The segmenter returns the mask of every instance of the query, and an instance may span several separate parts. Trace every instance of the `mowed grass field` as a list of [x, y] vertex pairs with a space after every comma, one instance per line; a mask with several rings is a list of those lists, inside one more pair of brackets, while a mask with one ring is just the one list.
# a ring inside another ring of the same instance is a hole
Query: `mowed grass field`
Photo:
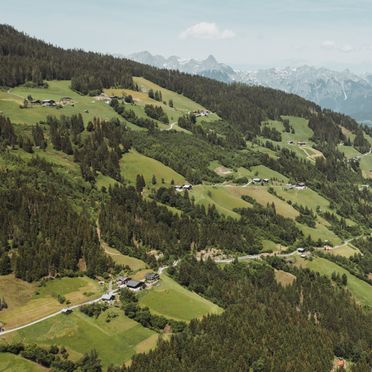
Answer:
[[[106, 89], [105, 92], [109, 95], [116, 95], [120, 96], [125, 95], [132, 95], [135, 105], [130, 106], [131, 109], [136, 112], [137, 115], [141, 117], [147, 117], [144, 111], [144, 107], [146, 104], [150, 104], [162, 107], [168, 116], [170, 123], [178, 122], [177, 121], [179, 117], [193, 111], [204, 110], [204, 107], [188, 98], [182, 95], [164, 88], [142, 77], [134, 77], [133, 80], [139, 86], [139, 91], [137, 91], [126, 89]], [[154, 91], [161, 91], [162, 95], [162, 102], [151, 99], [148, 95], [150, 88]], [[212, 113], [208, 117], [198, 118], [198, 121], [206, 120], [207, 121], [214, 121], [220, 119], [217, 115]], [[171, 126], [173, 130], [188, 132], [176, 125]], [[170, 126], [158, 122], [158, 126], [162, 129], [168, 129]], [[173, 100], [173, 107], [169, 107], [169, 100]]]
[[166, 274], [162, 274], [159, 285], [147, 290], [141, 292], [139, 302], [141, 306], [148, 306], [152, 312], [170, 318], [183, 321], [189, 321], [195, 318], [200, 318], [205, 315], [214, 313], [218, 314], [222, 312], [222, 309], [216, 305], [195, 293], [188, 290], [177, 283]]
[[359, 156], [362, 154], [352, 146], [347, 146], [339, 144], [337, 147], [338, 150], [344, 154], [347, 159], [348, 159]]
[[[274, 203], [276, 208], [277, 213], [283, 216], [294, 220], [299, 214], [297, 210], [286, 202], [280, 199], [274, 195], [268, 192], [266, 186], [254, 186], [250, 185], [246, 187], [238, 186], [233, 186], [227, 185], [226, 188], [238, 196], [247, 195], [255, 199], [260, 204], [265, 207], [268, 203], [270, 204]], [[328, 229], [326, 225], [318, 222], [314, 229], [302, 224], [296, 223], [297, 227], [306, 235], [304, 236], [310, 235], [313, 240], [318, 240], [319, 238], [324, 241], [327, 240], [335, 244], [341, 243], [341, 239], [335, 235], [332, 231]], [[282, 188], [276, 187], [277, 191]]]
[[362, 171], [363, 177], [371, 179], [372, 177], [372, 154], [367, 154], [369, 155], [363, 156], [360, 160], [360, 167]]
[[350, 244], [346, 244], [339, 247], [334, 248], [327, 252], [328, 253], [333, 255], [337, 255], [349, 258], [354, 255], [360, 253], [360, 250], [352, 245]]
[[[154, 347], [156, 344], [158, 336], [155, 332], [142, 326], [138, 323], [128, 318], [124, 315], [123, 311], [117, 308], [111, 308], [100, 315], [97, 319], [86, 316], [77, 309], [70, 315], [66, 315], [62, 314], [16, 332], [14, 334], [4, 335], [7, 341], [21, 341], [28, 344], [36, 343], [40, 346], [45, 346], [54, 345], [65, 346], [69, 353], [72, 360], [77, 360], [81, 358], [83, 354], [95, 348], [105, 368], [110, 364], [121, 365], [130, 359], [136, 352], [140, 351], [144, 352]], [[118, 315], [109, 322], [105, 322], [109, 313]]]
[[206, 208], [209, 205], [214, 205], [218, 211], [226, 216], [235, 217], [233, 218], [238, 218], [241, 216], [233, 210], [236, 208], [247, 208], [251, 207], [251, 204], [241, 199], [240, 196], [235, 194], [231, 192], [229, 187], [219, 186], [197, 185], [189, 192], [190, 197], [194, 197], [196, 202], [205, 206]]
[[274, 270], [275, 278], [276, 281], [284, 286], [287, 286], [293, 284], [293, 283], [296, 279], [296, 276], [288, 272], [281, 270]]
[[148, 266], [142, 260], [126, 255], [124, 255], [114, 248], [110, 247], [106, 244], [102, 244], [106, 254], [113, 259], [114, 262], [120, 265], [127, 266], [129, 266], [132, 271], [136, 271], [139, 270], [144, 269]]
[[31, 361], [27, 360], [20, 356], [8, 353], [0, 353], [0, 371], [13, 372], [34, 372], [49, 371], [45, 368]]
[[58, 303], [57, 295], [62, 295], [72, 304], [78, 304], [96, 298], [100, 295], [102, 290], [99, 286], [98, 282], [87, 277], [67, 278], [57, 279], [48, 281], [45, 286], [38, 287], [36, 283], [29, 283], [16, 278], [11, 274], [6, 276], [0, 276], [0, 296], [5, 298], [9, 309], [5, 309], [0, 312], [0, 322], [4, 323], [6, 328], [11, 328], [28, 323], [59, 310], [67, 305]]
[[[99, 117], [103, 119], [119, 118], [119, 115], [107, 104], [102, 101], [97, 101], [92, 97], [79, 95], [79, 94], [70, 89], [70, 81], [48, 81], [49, 88], [33, 88], [19, 87], [13, 88], [6, 92], [2, 91], [0, 95], [0, 111], [10, 118], [12, 122], [17, 123], [34, 124], [37, 122], [44, 121], [48, 115], [54, 115], [58, 117], [61, 115], [69, 116], [80, 113], [83, 115], [84, 121], [86, 123], [95, 117]], [[19, 106], [29, 94], [35, 99], [53, 99], [57, 101], [66, 96], [72, 98], [75, 106], [67, 105], [60, 109], [53, 107], [46, 107], [36, 106], [26, 109], [21, 109]], [[83, 112], [88, 109], [88, 113]]]
[[226, 186], [231, 192], [240, 197], [244, 195], [247, 195], [253, 198], [260, 204], [265, 207], [266, 207], [269, 202], [270, 204], [274, 203], [276, 208], [277, 213], [285, 217], [293, 219], [299, 215], [299, 212], [290, 205], [267, 191], [267, 186], [254, 186], [250, 185], [246, 187], [238, 186]]
[[369, 307], [372, 307], [372, 286], [365, 282], [359, 279], [338, 265], [326, 259], [320, 257], [316, 257], [311, 260], [306, 260], [296, 256], [296, 264], [302, 267], [305, 267], [324, 275], [331, 277], [333, 272], [339, 273], [341, 275], [346, 274], [348, 280], [347, 283], [347, 287], [353, 295], [358, 302]]
[[263, 165], [259, 165], [257, 166], [252, 166], [250, 170], [247, 169], [242, 167], [238, 168], [237, 173], [236, 171], [236, 176], [239, 177], [256, 178], [254, 177], [263, 178], [268, 178], [271, 180], [276, 180], [280, 182], [288, 182], [289, 180], [288, 178], [280, 173], [269, 168]]
[[[308, 125], [308, 120], [300, 117], [290, 116], [282, 116], [283, 119], [288, 119], [290, 124], [294, 129], [296, 133], [288, 133], [284, 131], [284, 127], [282, 122], [273, 120], [270, 120], [263, 122], [263, 125], [267, 125], [272, 128], [274, 128], [281, 132], [282, 139], [280, 142], [270, 141], [274, 144], [278, 144], [282, 147], [285, 147], [296, 153], [299, 157], [307, 159], [311, 161], [315, 161], [315, 158], [318, 157], [323, 156], [321, 152], [312, 148], [312, 146], [314, 143], [311, 139], [313, 135], [313, 131]], [[300, 146], [296, 144], [300, 141], [306, 142], [306, 145]], [[288, 141], [293, 141], [293, 144], [289, 144]], [[261, 138], [264, 142], [268, 139]]]
[[[160, 162], [156, 160], [141, 154], [134, 150], [130, 150], [128, 153], [124, 154], [120, 162], [121, 173], [124, 179], [132, 184], [136, 184], [136, 177], [138, 174], [142, 174], [145, 180], [146, 184], [152, 187], [158, 187], [162, 186], [162, 178], [164, 179], [165, 185], [163, 186], [169, 186], [174, 179], [175, 184], [181, 184], [185, 183], [185, 178], [171, 168], [166, 166]], [[153, 186], [151, 180], [153, 175], [155, 175], [157, 179], [157, 185]]]

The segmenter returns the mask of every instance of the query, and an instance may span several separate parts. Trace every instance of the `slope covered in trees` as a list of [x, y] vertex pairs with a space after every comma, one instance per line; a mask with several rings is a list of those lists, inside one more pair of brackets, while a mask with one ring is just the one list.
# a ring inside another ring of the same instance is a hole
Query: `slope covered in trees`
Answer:
[[228, 371], [270, 371], [325, 371], [331, 369], [334, 355], [351, 359], [355, 364], [355, 371], [367, 371], [371, 356], [370, 351], [372, 337], [370, 325], [371, 316], [363, 313], [342, 289], [334, 289], [328, 279], [307, 271], [293, 271], [297, 278], [293, 285], [284, 288], [276, 283], [272, 269], [264, 265], [247, 265], [235, 263], [220, 270], [212, 261], [199, 263], [191, 258], [181, 263], [173, 273], [179, 282], [211, 299], [226, 309], [222, 316], [210, 316], [200, 321], [195, 320], [191, 322], [188, 332], [173, 336], [170, 341], [161, 342], [155, 350], [146, 355], [135, 356], [131, 366], [122, 370], [135, 371], [151, 370], [172, 371], [176, 369], [182, 371], [219, 370]]

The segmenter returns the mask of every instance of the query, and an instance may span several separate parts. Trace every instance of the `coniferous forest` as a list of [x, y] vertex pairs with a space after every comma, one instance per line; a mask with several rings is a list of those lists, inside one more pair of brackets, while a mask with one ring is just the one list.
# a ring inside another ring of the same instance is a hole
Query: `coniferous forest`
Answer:
[[[372, 204], [371, 181], [363, 178], [359, 158], [351, 162], [340, 149], [340, 143], [351, 146], [345, 132], [354, 134], [353, 147], [362, 154], [369, 154], [371, 130], [347, 116], [324, 109], [298, 96], [267, 88], [236, 83], [228, 84], [204, 77], [155, 68], [126, 59], [80, 50], [67, 50], [30, 37], [7, 25], [0, 25], [0, 85], [2, 93], [13, 87], [47, 87], [48, 81], [68, 80], [73, 92], [90, 99], [104, 94], [105, 89], [128, 89], [133, 93], [142, 93], [135, 77], [140, 77], [192, 100], [218, 116], [214, 122], [197, 119], [195, 113], [184, 111], [174, 122], [166, 111], [177, 106], [177, 100], [163, 101], [162, 90], [150, 89], [145, 95], [154, 103], [144, 105], [144, 116], [139, 115], [133, 96], [113, 97], [104, 108], [112, 112], [112, 118], [95, 116], [87, 120], [83, 113], [68, 115], [48, 114], [45, 119], [28, 126], [0, 112], [0, 274], [34, 283], [47, 278], [87, 276], [98, 280], [112, 278], [124, 268], [104, 252], [102, 241], [120, 253], [145, 261], [147, 271], [163, 269], [170, 278], [188, 290], [221, 307], [221, 314], [208, 315], [186, 322], [142, 309], [135, 295], [121, 291], [121, 314], [159, 333], [170, 327], [174, 334], [160, 338], [157, 346], [146, 354], [135, 355], [130, 366], [109, 366], [108, 371], [331, 371], [335, 358], [343, 358], [351, 362], [350, 371], [370, 371], [372, 366], [372, 315], [370, 307], [361, 305], [346, 287], [350, 275], [370, 286], [372, 269]], [[79, 361], [69, 361], [63, 349], [20, 344], [0, 346], [0, 351], [23, 356], [55, 371], [100, 371], [99, 350], [85, 354]], [[284, 115], [306, 119], [312, 134], [312, 150], [322, 154], [311, 161], [279, 143], [283, 135], [296, 131]], [[273, 202], [259, 202], [251, 194], [242, 192], [235, 207], [227, 210], [223, 203], [209, 203], [218, 187], [229, 183], [261, 191], [281, 202], [281, 209]], [[328, 277], [289, 262], [299, 247], [342, 268], [346, 274]], [[314, 242], [309, 232], [319, 228], [319, 220], [341, 243], [353, 238], [354, 255], [348, 258], [315, 250], [332, 244], [324, 236]], [[303, 184], [328, 203], [314, 209], [280, 195], [284, 182], [291, 186]], [[185, 185], [176, 185], [174, 179], [166, 181], [154, 172], [150, 181], [143, 176], [147, 168], [136, 165], [134, 183], [125, 162], [133, 154], [184, 180]], [[197, 260], [209, 248], [233, 258], [260, 254], [260, 260], [238, 261]], [[108, 307], [97, 304], [88, 304], [81, 308], [81, 314], [98, 318]], [[248, 182], [247, 172], [235, 180], [231, 174], [253, 169], [270, 169], [273, 179], [266, 179], [251, 171], [249, 178], [260, 178]], [[277, 271], [284, 271], [295, 279], [288, 286], [276, 281]], [[203, 186], [210, 188], [200, 203], [194, 190]], [[273, 255], [272, 246], [285, 248], [286, 259]], [[263, 123], [271, 121], [283, 124], [284, 133]], [[283, 207], [292, 210], [293, 217], [282, 215]], [[226, 174], [216, 172], [210, 164], [217, 164]], [[286, 179], [276, 189], [278, 175]], [[1, 299], [1, 309], [7, 307], [7, 302]], [[177, 124], [178, 131], [167, 126]]]

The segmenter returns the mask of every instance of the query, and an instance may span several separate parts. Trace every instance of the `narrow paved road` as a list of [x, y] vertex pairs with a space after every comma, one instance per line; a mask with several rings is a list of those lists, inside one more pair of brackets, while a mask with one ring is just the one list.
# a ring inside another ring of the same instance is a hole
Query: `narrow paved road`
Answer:
[[177, 122], [174, 122], [170, 124], [169, 128], [166, 128], [166, 130], [172, 130], [175, 124], [177, 124]]
[[[14, 332], [25, 328], [41, 322], [56, 316], [63, 313], [63, 309], [61, 309], [61, 310], [36, 320], [20, 326], [7, 330], [4, 331], [0, 333], [0, 336]], [[97, 302], [101, 300], [101, 295], [99, 298], [74, 305], [66, 307], [67, 308], [71, 310], [75, 309], [83, 305], [92, 304]], [[113, 291], [112, 292], [116, 294], [117, 290]]]

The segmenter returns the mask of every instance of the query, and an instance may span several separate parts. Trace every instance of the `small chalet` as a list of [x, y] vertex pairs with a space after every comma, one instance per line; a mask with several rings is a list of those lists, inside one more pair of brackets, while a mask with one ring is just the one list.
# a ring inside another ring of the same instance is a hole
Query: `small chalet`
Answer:
[[116, 281], [118, 286], [121, 288], [125, 286], [126, 286], [127, 282], [132, 279], [128, 277], [126, 277], [120, 276], [122, 277], [118, 277]]
[[253, 178], [253, 182], [256, 183], [261, 183], [262, 181], [262, 179], [260, 178]]
[[56, 104], [56, 102], [54, 100], [50, 99], [43, 99], [45, 100], [41, 100], [41, 105], [44, 106], [55, 106]]
[[110, 292], [103, 294], [101, 297], [102, 300], [105, 301], [113, 301], [115, 298], [115, 293], [111, 292]]
[[151, 273], [147, 273], [145, 276], [146, 283], [147, 282], [151, 282], [150, 283], [156, 282], [160, 278], [159, 274], [153, 272]]
[[138, 291], [142, 290], [145, 286], [145, 283], [141, 281], [131, 280], [130, 280], [126, 283], [126, 287], [131, 290], [134, 291]]
[[72, 309], [70, 308], [65, 308], [61, 310], [61, 313], [67, 315], [71, 313], [72, 313]]
[[303, 253], [305, 252], [305, 248], [299, 248], [298, 247], [297, 252], [302, 253]]

